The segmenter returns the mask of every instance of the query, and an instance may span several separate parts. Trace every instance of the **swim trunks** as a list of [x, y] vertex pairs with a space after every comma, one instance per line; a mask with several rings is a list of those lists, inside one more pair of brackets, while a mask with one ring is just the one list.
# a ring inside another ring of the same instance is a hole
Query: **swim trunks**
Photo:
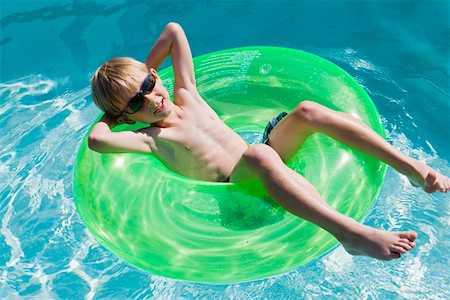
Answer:
[[[269, 139], [269, 135], [270, 133], [275, 127], [284, 117], [288, 115], [286, 112], [282, 112], [269, 121], [265, 128], [262, 139], [263, 143], [268, 145]], [[225, 182], [230, 182], [230, 177], [229, 177], [222, 181]]]
[[268, 123], [265, 128], [262, 139], [263, 143], [268, 145], [269, 139], [269, 135], [270, 133], [275, 127], [284, 117], [288, 115], [286, 112], [282, 112], [279, 114], [271, 120]]

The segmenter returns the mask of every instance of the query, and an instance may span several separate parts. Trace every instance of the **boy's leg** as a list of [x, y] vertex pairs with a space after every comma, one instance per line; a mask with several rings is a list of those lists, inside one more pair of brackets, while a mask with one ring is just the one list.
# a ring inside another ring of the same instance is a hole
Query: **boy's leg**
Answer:
[[269, 139], [269, 145], [278, 152], [284, 161], [288, 161], [298, 150], [309, 135], [316, 132], [321, 132], [353, 148], [368, 154], [386, 163], [407, 176], [412, 184], [416, 186], [421, 185], [426, 192], [433, 192], [437, 190], [444, 192], [450, 191], [450, 179], [439, 173], [435, 170], [420, 162], [407, 156], [396, 149], [369, 127], [355, 117], [345, 113], [334, 111], [317, 103], [309, 101], [303, 101], [270, 132]]
[[414, 232], [389, 232], [375, 229], [359, 223], [351, 218], [341, 214], [328, 205], [310, 183], [300, 175], [288, 168], [275, 150], [266, 145], [254, 145], [246, 151], [232, 173], [229, 181], [234, 182], [249, 180], [259, 178], [272, 198], [294, 215], [310, 221], [331, 233], [339, 240], [350, 254], [357, 255], [365, 255], [384, 260], [399, 258], [401, 254], [415, 246], [414, 241], [418, 234]]

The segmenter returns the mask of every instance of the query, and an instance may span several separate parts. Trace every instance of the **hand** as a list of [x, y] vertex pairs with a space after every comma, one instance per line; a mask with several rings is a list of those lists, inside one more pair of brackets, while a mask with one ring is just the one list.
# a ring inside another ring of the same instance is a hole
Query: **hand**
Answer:
[[119, 124], [124, 124], [122, 123], [132, 125], [136, 123], [136, 122], [130, 119], [125, 115], [121, 114], [123, 115], [118, 116], [117, 119], [117, 120]]

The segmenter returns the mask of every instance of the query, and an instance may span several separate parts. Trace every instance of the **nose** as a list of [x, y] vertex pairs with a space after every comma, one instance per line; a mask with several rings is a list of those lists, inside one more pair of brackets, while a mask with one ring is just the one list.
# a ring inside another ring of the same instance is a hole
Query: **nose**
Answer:
[[146, 107], [150, 110], [155, 110], [159, 106], [161, 99], [156, 95], [149, 94], [144, 97], [145, 99], [145, 103]]

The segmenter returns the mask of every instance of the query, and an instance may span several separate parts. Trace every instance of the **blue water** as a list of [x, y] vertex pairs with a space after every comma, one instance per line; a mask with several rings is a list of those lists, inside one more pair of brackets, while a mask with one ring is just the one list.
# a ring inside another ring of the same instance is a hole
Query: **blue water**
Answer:
[[449, 235], [450, 215], [448, 195], [437, 194], [429, 195], [411, 187], [403, 176], [390, 169], [377, 201], [363, 223], [374, 227], [392, 230], [412, 229], [419, 233], [418, 246], [398, 261], [382, 262], [362, 257], [352, 257], [340, 246], [318, 260], [285, 274], [253, 282], [229, 285], [204, 285], [177, 281], [145, 273], [126, 264], [99, 245], [85, 229], [75, 209], [72, 191], [72, 168], [78, 146], [87, 129], [98, 113], [90, 97], [89, 80], [99, 63], [116, 56], [130, 56], [143, 60], [160, 31], [168, 21], [176, 21], [184, 27], [195, 56], [222, 49], [253, 45], [269, 45], [296, 48], [317, 54], [335, 63], [354, 76], [372, 97], [382, 116], [389, 142], [402, 151], [429, 164], [446, 174], [450, 175], [450, 98], [449, 93], [450, 51], [449, 1], [221, 1], [41, 1], [25, 1], [0, 2], [0, 125], [0, 298], [17, 299], [123, 299], [127, 298], [184, 299], [264, 299], [343, 298], [382, 299], [388, 298], [441, 299], [450, 298]]

